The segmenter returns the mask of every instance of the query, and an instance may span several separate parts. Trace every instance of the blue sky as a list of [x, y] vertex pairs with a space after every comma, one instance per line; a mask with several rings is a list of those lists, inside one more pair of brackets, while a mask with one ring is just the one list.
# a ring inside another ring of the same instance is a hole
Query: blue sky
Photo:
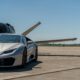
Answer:
[[[65, 38], [76, 37], [80, 38], [80, 0], [0, 0], [0, 22], [4, 22], [5, 23], [7, 22], [11, 24], [16, 27], [15, 28], [18, 35], [19, 34], [27, 29], [34, 24], [39, 21], [43, 22], [42, 23], [39, 27], [29, 34], [28, 37], [29, 37], [34, 40], [39, 40], [54, 39]], [[79, 40], [78, 41], [79, 43]]]

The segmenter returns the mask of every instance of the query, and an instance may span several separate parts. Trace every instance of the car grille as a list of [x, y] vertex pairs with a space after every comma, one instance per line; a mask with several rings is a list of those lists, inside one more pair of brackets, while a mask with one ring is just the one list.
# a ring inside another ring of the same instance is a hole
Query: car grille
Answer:
[[9, 66], [13, 65], [13, 64], [15, 60], [14, 58], [3, 58], [5, 59], [0, 59], [0, 66]]

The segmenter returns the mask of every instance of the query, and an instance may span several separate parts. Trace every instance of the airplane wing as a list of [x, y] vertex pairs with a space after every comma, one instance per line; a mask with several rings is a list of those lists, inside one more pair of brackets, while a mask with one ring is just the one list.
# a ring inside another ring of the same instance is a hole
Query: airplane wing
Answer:
[[35, 41], [35, 43], [40, 44], [50, 43], [53, 42], [53, 43], [56, 42], [60, 42], [69, 41], [73, 41], [78, 39], [76, 38], [65, 38], [67, 39], [62, 39], [50, 40], [39, 41]]
[[38, 22], [38, 23], [34, 25], [27, 30], [22, 33], [22, 35], [26, 36], [27, 35], [33, 30], [38, 27], [41, 23], [42, 22]]

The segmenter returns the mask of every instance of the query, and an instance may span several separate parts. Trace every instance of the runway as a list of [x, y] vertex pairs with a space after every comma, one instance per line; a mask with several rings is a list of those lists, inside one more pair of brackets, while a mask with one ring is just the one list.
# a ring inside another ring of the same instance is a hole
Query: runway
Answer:
[[39, 47], [39, 58], [37, 62], [32, 62], [28, 64], [26, 64], [25, 68], [0, 68], [0, 80], [79, 80], [80, 78], [80, 47]]

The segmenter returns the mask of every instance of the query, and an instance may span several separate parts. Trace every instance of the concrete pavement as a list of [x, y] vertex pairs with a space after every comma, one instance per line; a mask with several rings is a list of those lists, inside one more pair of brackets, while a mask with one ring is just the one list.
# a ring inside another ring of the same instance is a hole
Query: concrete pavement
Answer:
[[[0, 80], [79, 80], [80, 78], [80, 55], [79, 57], [80, 53], [80, 47], [39, 47], [39, 54], [44, 54], [46, 55], [44, 56], [39, 56], [38, 62], [33, 62], [29, 64], [27, 64], [25, 68], [0, 68]], [[53, 56], [47, 56], [46, 54], [51, 55]], [[78, 55], [76, 56], [69, 56], [70, 55]], [[65, 56], [63, 56], [64, 54]], [[67, 54], [68, 56], [66, 56]]]

